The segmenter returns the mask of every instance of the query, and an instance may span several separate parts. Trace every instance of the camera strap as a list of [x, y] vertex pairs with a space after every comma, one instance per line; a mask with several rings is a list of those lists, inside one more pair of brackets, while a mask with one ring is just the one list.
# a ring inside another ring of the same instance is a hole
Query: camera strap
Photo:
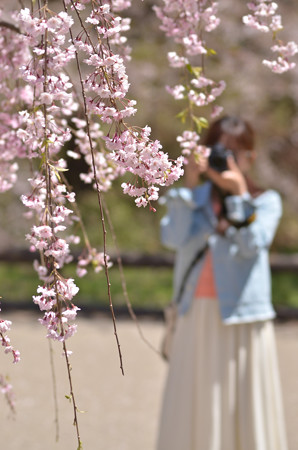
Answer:
[[198, 261], [203, 257], [206, 252], [208, 248], [208, 241], [203, 248], [198, 251], [191, 263], [184, 274], [182, 282], [180, 286], [179, 292], [176, 298], [176, 302], [179, 303], [181, 299], [182, 295], [186, 285], [187, 280], [192, 270]]

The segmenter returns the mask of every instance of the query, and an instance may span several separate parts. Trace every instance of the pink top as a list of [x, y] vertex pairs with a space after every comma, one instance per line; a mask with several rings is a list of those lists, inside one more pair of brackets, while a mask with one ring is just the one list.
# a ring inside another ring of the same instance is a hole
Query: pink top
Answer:
[[195, 298], [205, 298], [216, 299], [217, 297], [216, 289], [213, 271], [212, 257], [210, 251], [208, 251], [205, 257], [203, 264], [202, 270], [196, 287], [195, 294]]
[[[209, 250], [206, 255], [204, 260], [202, 269], [195, 291], [195, 298], [201, 298], [216, 299], [217, 295], [215, 282], [213, 270], [213, 265], [211, 251]], [[222, 208], [221, 203], [218, 197], [212, 197], [212, 205], [214, 212], [217, 217], [219, 216]]]

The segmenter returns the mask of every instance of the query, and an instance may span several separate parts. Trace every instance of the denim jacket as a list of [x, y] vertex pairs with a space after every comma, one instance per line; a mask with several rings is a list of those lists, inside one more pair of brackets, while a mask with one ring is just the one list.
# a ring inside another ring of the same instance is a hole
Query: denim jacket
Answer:
[[[245, 205], [250, 204], [255, 210], [255, 220], [247, 226], [238, 229], [232, 226], [228, 228], [224, 236], [216, 233], [217, 219], [212, 209], [211, 198], [211, 183], [207, 182], [193, 190], [186, 188], [170, 189], [161, 201], [167, 204], [168, 211], [161, 221], [161, 238], [164, 245], [176, 251], [174, 274], [174, 300], [176, 301], [186, 271], [197, 254], [207, 243], [212, 255], [215, 282], [222, 320], [225, 324], [240, 323], [271, 319], [275, 316], [271, 301], [271, 279], [268, 250], [274, 236], [282, 212], [281, 199], [278, 193], [272, 189], [263, 193], [256, 198], [251, 198], [249, 194], [242, 196], [230, 196], [227, 206], [227, 217], [243, 212]], [[178, 304], [178, 312], [183, 315], [189, 308], [193, 298], [197, 282], [203, 265], [204, 256], [194, 266], [189, 275]]]

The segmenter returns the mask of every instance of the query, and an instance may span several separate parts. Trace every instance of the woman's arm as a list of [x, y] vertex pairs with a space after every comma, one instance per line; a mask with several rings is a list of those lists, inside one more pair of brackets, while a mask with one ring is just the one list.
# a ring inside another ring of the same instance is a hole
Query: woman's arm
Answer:
[[[191, 229], [193, 222], [193, 217], [194, 213], [197, 208], [197, 202], [200, 195], [198, 192], [201, 188], [198, 185], [200, 181], [200, 175], [205, 172], [208, 166], [208, 159], [202, 155], [196, 162], [194, 155], [191, 155], [188, 160], [188, 164], [185, 165], [184, 188], [170, 189], [161, 200], [161, 203], [165, 203], [167, 207], [167, 214], [161, 219], [161, 242], [167, 247], [176, 250], [187, 242], [191, 234]], [[198, 186], [198, 190], [195, 194], [195, 190]]]
[[208, 158], [202, 155], [200, 155], [197, 160], [193, 154], [188, 158], [187, 165], [186, 163], [184, 167], [184, 186], [190, 189], [193, 189], [200, 184], [200, 180], [201, 174], [205, 173], [208, 167]]
[[196, 205], [193, 199], [193, 190], [186, 188], [179, 188], [177, 189], [170, 189], [165, 196], [160, 199], [160, 203], [165, 203], [167, 207], [167, 212], [161, 221], [161, 242], [167, 247], [171, 249], [176, 250], [184, 244], [189, 237], [193, 219], [193, 215]]
[[244, 176], [233, 157], [229, 155], [227, 159], [227, 164], [228, 170], [221, 172], [216, 171], [207, 165], [205, 172], [208, 178], [223, 191], [224, 191], [231, 195], [241, 195], [245, 194], [248, 190], [246, 181]]
[[238, 246], [238, 252], [241, 256], [249, 258], [256, 255], [264, 248], [269, 248], [272, 242], [282, 214], [282, 204], [280, 196], [276, 191], [271, 190], [262, 194], [253, 201], [255, 206], [255, 220], [249, 225], [237, 229], [232, 226], [228, 227], [225, 233], [226, 237], [232, 240]]

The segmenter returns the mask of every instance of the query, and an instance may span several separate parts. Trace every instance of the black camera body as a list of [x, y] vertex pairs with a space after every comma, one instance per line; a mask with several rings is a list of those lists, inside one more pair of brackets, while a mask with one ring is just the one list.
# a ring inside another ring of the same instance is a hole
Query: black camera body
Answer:
[[211, 152], [208, 159], [209, 163], [209, 166], [213, 169], [219, 172], [224, 172], [222, 171], [228, 170], [227, 161], [228, 156], [230, 156], [230, 155], [234, 157], [233, 152], [220, 143], [217, 143], [211, 147]]

